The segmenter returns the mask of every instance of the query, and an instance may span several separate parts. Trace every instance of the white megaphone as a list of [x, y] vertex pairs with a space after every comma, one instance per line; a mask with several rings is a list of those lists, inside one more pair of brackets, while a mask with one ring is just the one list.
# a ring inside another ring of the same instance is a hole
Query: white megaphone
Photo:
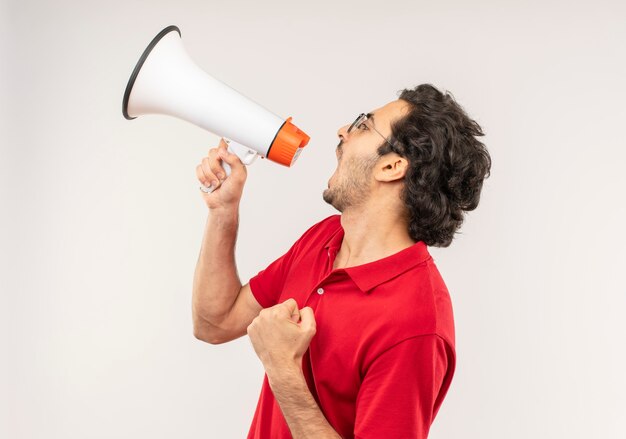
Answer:
[[[291, 116], [285, 120], [271, 112], [205, 72], [192, 61], [183, 47], [179, 27], [169, 26], [161, 31], [146, 48], [131, 74], [123, 97], [123, 116], [129, 120], [145, 114], [165, 114], [185, 120], [224, 138], [229, 145], [228, 150], [238, 156], [245, 165], [251, 164], [257, 155], [286, 166], [291, 166], [311, 138], [291, 123]], [[231, 168], [223, 161], [222, 165], [229, 176]], [[204, 192], [211, 192], [216, 188], [201, 186]]]

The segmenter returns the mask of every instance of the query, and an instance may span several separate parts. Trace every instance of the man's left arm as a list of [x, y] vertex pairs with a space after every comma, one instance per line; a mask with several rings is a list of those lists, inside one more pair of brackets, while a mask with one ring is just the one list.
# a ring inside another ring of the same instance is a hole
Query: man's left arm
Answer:
[[334, 439], [342, 438], [330, 425], [318, 406], [307, 385], [301, 367], [284, 368], [272, 375], [268, 374], [268, 380], [294, 439], [307, 438]]
[[265, 369], [270, 386], [285, 418], [294, 439], [306, 438], [341, 439], [340, 435], [333, 429], [324, 416], [309, 390], [301, 368], [302, 359], [316, 330], [315, 321], [312, 309], [307, 306], [299, 311], [295, 299], [290, 299], [270, 308], [263, 309], [248, 327], [248, 334], [255, 350]]

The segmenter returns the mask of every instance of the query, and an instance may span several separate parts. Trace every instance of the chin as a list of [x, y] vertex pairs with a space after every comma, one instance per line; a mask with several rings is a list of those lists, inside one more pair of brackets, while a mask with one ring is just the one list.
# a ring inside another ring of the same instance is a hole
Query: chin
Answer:
[[325, 202], [340, 212], [342, 212], [342, 207], [338, 202], [337, 198], [336, 193], [334, 193], [332, 189], [328, 188], [323, 191], [322, 197]]
[[323, 190], [322, 197], [325, 202], [329, 204], [332, 204], [333, 196], [332, 192], [330, 188], [327, 188]]

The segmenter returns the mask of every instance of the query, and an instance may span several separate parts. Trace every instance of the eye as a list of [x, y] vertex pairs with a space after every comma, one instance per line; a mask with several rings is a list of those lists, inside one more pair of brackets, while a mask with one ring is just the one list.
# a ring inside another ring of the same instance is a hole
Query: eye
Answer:
[[363, 121], [362, 123], [360, 123], [357, 127], [358, 129], [363, 130], [367, 130], [368, 128]]

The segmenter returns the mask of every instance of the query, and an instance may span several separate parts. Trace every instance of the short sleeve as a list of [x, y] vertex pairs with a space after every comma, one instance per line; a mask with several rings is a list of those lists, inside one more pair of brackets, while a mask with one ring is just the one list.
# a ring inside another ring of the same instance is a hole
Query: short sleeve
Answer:
[[282, 293], [285, 281], [290, 271], [292, 263], [298, 254], [302, 249], [304, 243], [309, 241], [319, 234], [320, 230], [326, 229], [333, 219], [338, 222], [337, 214], [327, 218], [315, 224], [305, 231], [302, 235], [291, 247], [286, 253], [274, 261], [266, 268], [251, 278], [249, 281], [250, 288], [252, 293], [260, 305], [264, 308], [270, 307], [278, 303], [279, 298]]
[[294, 256], [297, 252], [301, 240], [297, 240], [285, 254], [281, 256], [264, 269], [259, 272], [249, 280], [250, 290], [260, 305], [264, 308], [270, 307], [277, 304], [283, 289], [286, 277], [289, 272]]
[[385, 438], [414, 438], [423, 439], [427, 438], [430, 426], [449, 387], [454, 370], [454, 353], [442, 338], [433, 334], [408, 338], [389, 349], [377, 357], [367, 369], [356, 400], [355, 439]]

